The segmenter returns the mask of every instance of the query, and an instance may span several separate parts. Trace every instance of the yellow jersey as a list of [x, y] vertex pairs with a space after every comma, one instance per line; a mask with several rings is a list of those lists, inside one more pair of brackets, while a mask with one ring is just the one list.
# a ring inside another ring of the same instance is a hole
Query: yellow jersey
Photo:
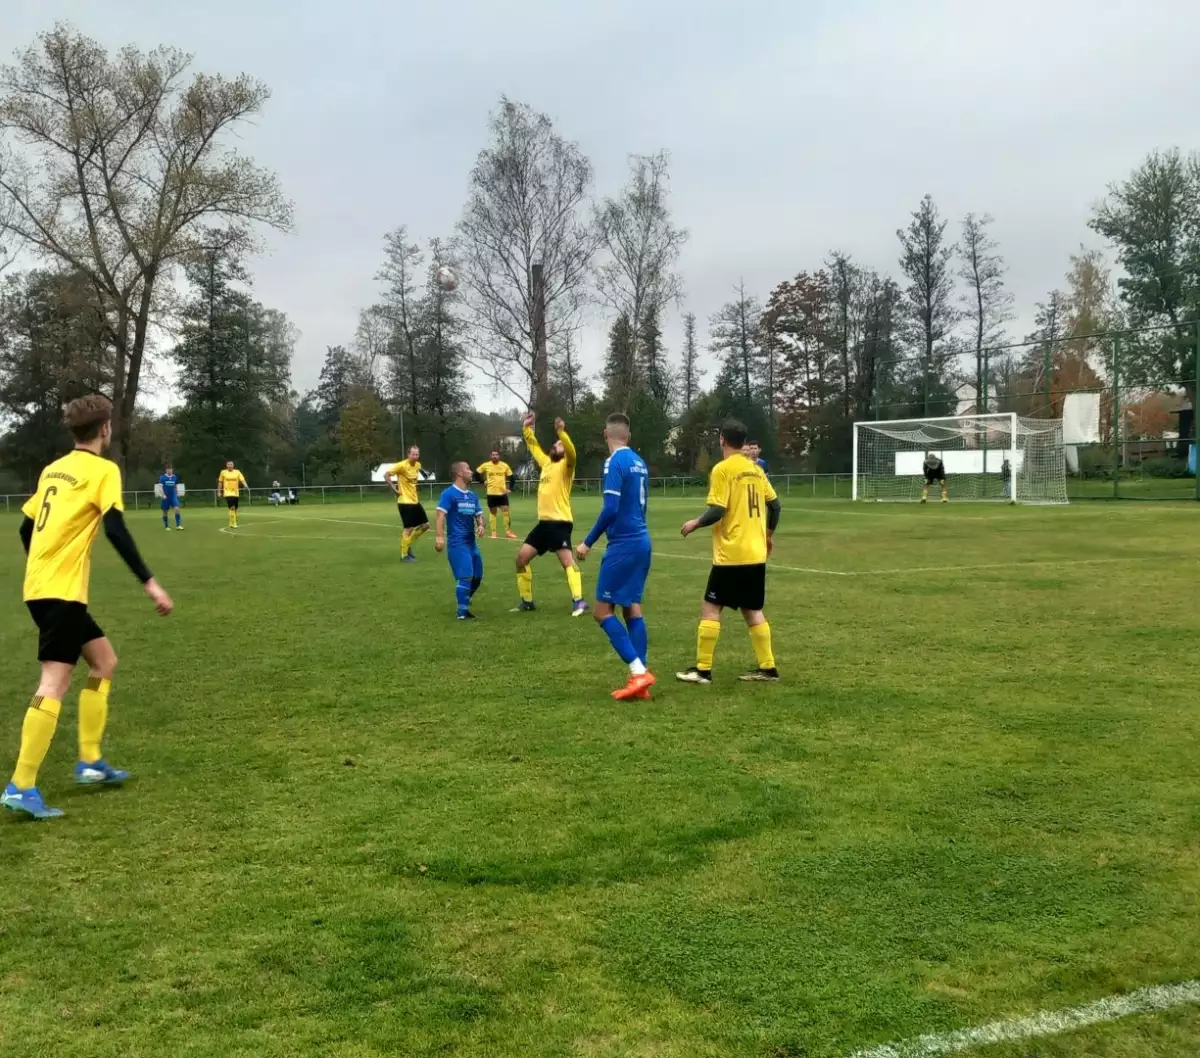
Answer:
[[526, 427], [522, 432], [527, 448], [540, 469], [537, 511], [539, 521], [552, 521], [573, 522], [571, 495], [577, 456], [576, 449], [565, 430], [557, 434], [565, 449], [564, 459], [555, 462], [542, 450], [531, 428]]
[[513, 472], [506, 462], [501, 461], [495, 462], [488, 460], [476, 468], [476, 473], [483, 477], [486, 483], [486, 492], [488, 496], [502, 496], [507, 494], [508, 488], [508, 479], [512, 476]]
[[56, 599], [87, 604], [88, 599], [91, 549], [103, 516], [111, 509], [123, 510], [121, 473], [114, 462], [88, 451], [76, 449], [50, 464], [41, 472], [36, 492], [21, 509], [35, 524], [27, 560], [23, 591], [24, 600]]
[[219, 488], [222, 497], [238, 497], [242, 486], [248, 487], [248, 483], [240, 470], [226, 470], [221, 471], [219, 475]]
[[390, 467], [388, 474], [395, 476], [398, 489], [397, 504], [413, 505], [419, 503], [417, 488], [419, 482], [422, 465], [419, 461], [413, 461], [406, 459]]
[[712, 467], [707, 504], [724, 507], [724, 517], [712, 527], [714, 565], [729, 566], [764, 564], [767, 560], [767, 528], [765, 504], [778, 498], [776, 492], [762, 469], [742, 453], [736, 453]]

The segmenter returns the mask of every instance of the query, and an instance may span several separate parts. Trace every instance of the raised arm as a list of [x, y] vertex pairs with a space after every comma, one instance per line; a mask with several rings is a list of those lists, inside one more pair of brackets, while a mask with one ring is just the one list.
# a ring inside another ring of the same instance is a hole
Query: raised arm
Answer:
[[574, 445], [565, 428], [565, 424], [561, 418], [555, 421], [556, 434], [558, 438], [563, 444], [565, 461], [569, 467], [573, 468], [576, 464], [577, 458], [577, 452]]
[[540, 468], [546, 467], [551, 461], [539, 444], [533, 431], [532, 423], [526, 423], [523, 427], [522, 435], [531, 456]]

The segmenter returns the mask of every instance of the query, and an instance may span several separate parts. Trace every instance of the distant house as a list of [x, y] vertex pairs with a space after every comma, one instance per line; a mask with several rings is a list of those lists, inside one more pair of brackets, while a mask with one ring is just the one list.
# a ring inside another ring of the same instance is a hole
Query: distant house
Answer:
[[[955, 390], [956, 406], [955, 415], [973, 415], [982, 413], [978, 407], [976, 386], [970, 383], [964, 383]], [[989, 398], [988, 405], [989, 409], [995, 409], [998, 403], [999, 395], [994, 389], [989, 389]]]

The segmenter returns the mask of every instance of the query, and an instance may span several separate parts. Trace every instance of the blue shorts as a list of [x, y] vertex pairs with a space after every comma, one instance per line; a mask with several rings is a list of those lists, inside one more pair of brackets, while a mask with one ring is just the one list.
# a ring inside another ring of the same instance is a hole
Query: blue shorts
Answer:
[[641, 602], [651, 563], [651, 546], [649, 540], [609, 544], [601, 562], [596, 591], [596, 601], [624, 607]]
[[173, 508], [178, 508], [180, 505], [177, 495], [176, 497], [164, 497], [161, 503], [161, 511], [166, 512]]
[[450, 544], [447, 549], [447, 555], [454, 578], [458, 580], [477, 578], [482, 580], [483, 574], [483, 567], [482, 554], [476, 545], [467, 546]]

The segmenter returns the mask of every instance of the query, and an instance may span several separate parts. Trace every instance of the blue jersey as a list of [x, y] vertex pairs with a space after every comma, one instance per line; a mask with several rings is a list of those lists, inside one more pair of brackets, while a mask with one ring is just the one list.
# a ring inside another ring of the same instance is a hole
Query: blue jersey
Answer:
[[177, 474], [167, 474], [165, 473], [160, 476], [159, 483], [163, 489], [164, 498], [169, 499], [175, 499], [177, 496], [179, 479]]
[[756, 461], [758, 466], [763, 470], [764, 474], [768, 472], [768, 465], [766, 461], [759, 457]]
[[483, 512], [475, 492], [452, 485], [443, 490], [436, 508], [445, 514], [447, 543], [452, 547], [474, 547], [476, 535], [476, 517]]
[[610, 545], [626, 541], [643, 541], [649, 538], [646, 516], [648, 485], [648, 471], [642, 458], [630, 448], [623, 447], [616, 450], [604, 464], [603, 488], [605, 509], [588, 539], [590, 546], [601, 533], [606, 533]]

